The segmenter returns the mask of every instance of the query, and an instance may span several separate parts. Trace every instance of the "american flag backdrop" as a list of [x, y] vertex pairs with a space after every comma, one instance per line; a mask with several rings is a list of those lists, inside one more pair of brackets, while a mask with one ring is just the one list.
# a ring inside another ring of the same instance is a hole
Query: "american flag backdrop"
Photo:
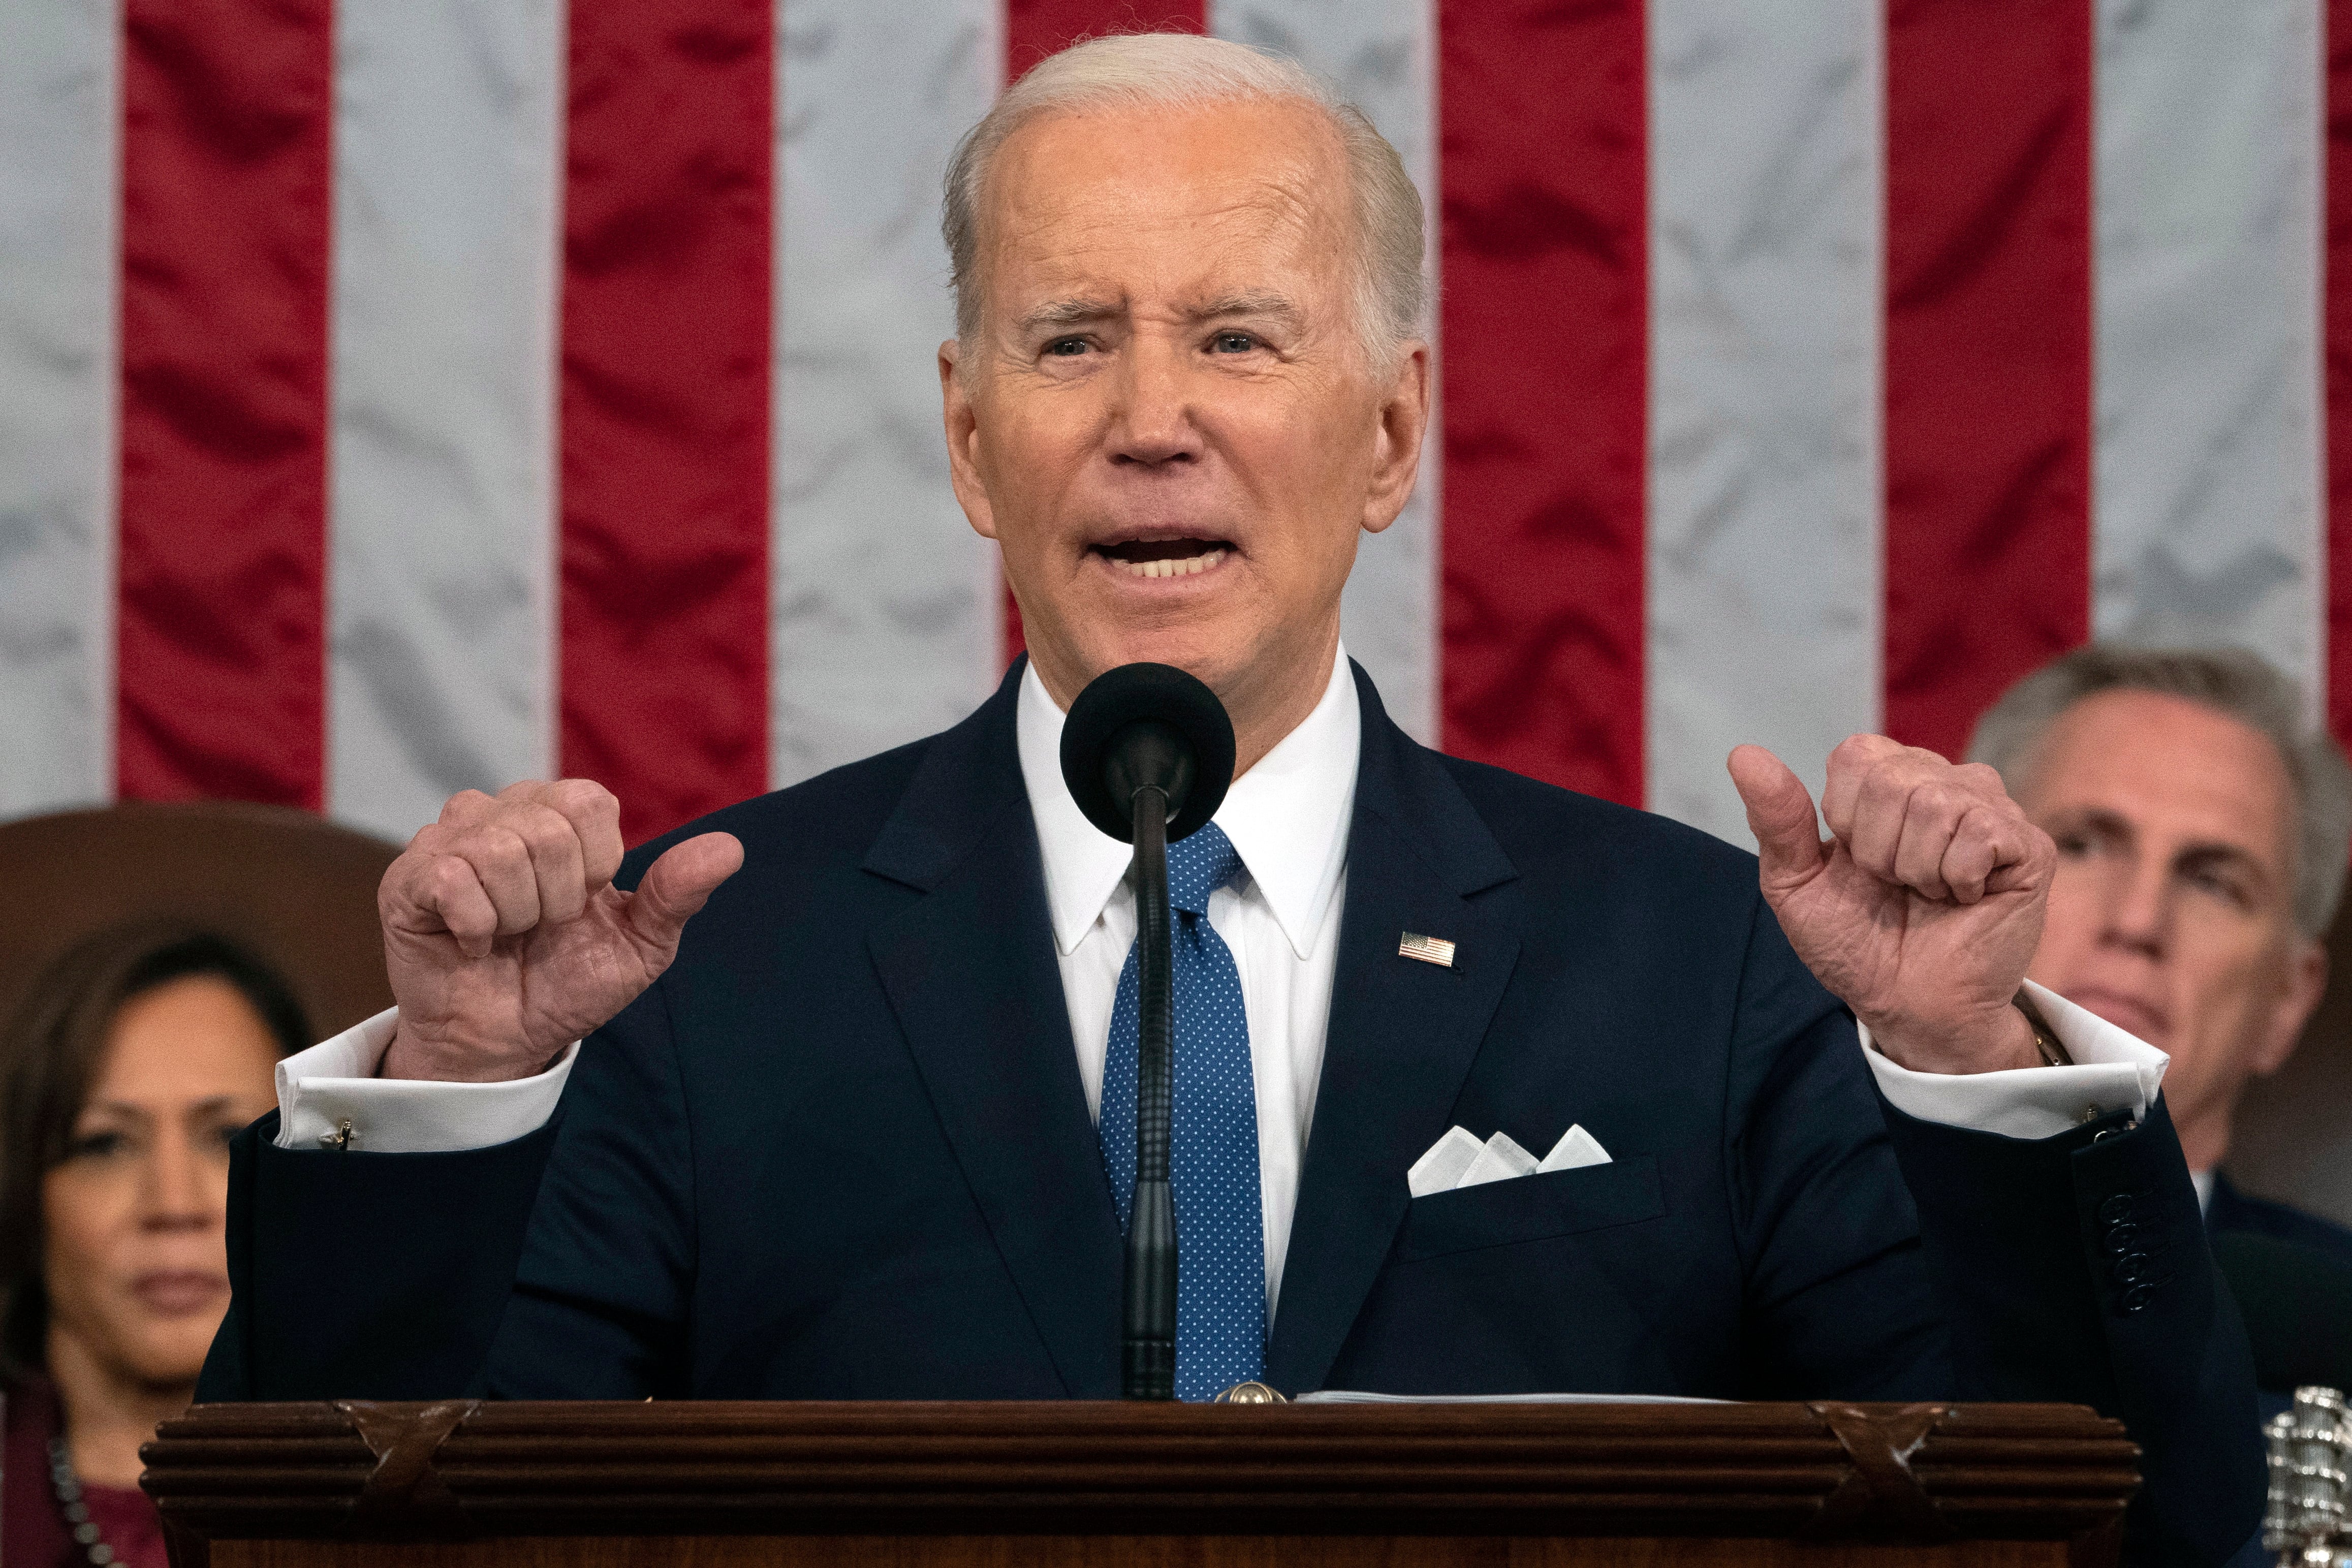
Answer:
[[2351, 124], [2352, 0], [15, 0], [0, 8], [0, 816], [108, 799], [215, 796], [292, 803], [403, 839], [452, 791], [560, 771], [602, 778], [624, 797], [631, 837], [950, 723], [985, 695], [1013, 643], [991, 547], [970, 532], [947, 488], [932, 353], [950, 324], [936, 192], [948, 151], [1006, 78], [1081, 33], [1188, 26], [1291, 54], [1339, 82], [1395, 142], [1429, 200], [1440, 418], [1406, 519], [1362, 550], [1346, 636], [1405, 725], [1431, 742], [1746, 837], [1722, 757], [1739, 740], [1768, 742], [1811, 775], [1846, 732], [1873, 728], [1948, 751], [2006, 680], [2094, 632], [2246, 643], [2302, 677], [2344, 732], [2352, 716], [2352, 174], [2329, 153]]

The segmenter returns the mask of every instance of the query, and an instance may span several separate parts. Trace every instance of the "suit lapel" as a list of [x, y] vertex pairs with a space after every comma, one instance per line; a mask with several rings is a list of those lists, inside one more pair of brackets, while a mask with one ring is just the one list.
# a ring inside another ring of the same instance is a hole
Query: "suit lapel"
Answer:
[[[1393, 1242], [1409, 1200], [1404, 1172], [1445, 1130], [1463, 1083], [1511, 973], [1520, 945], [1509, 914], [1470, 897], [1515, 879], [1516, 871], [1443, 766], [1389, 721], [1361, 668], [1357, 670], [1363, 739], [1349, 847], [1347, 896], [1323, 1066], [1267, 1359], [1269, 1381], [1291, 1393], [1320, 1388]], [[1450, 969], [1400, 956], [1397, 944], [1407, 931], [1455, 942], [1455, 963]]]
[[1115, 1396], [1122, 1258], [1118, 1231], [1076, 1063], [1055, 952], [1038, 847], [1014, 743], [1013, 702], [1023, 666], [1017, 662], [996, 695], [972, 717], [932, 743], [899, 805], [867, 855], [864, 868], [927, 895], [877, 930], [868, 942], [877, 969], [972, 1194], [1069, 1395]]

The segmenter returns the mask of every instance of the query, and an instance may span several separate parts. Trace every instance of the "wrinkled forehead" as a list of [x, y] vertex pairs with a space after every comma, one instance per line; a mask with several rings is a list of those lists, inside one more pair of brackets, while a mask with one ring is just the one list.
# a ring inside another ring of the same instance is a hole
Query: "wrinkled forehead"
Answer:
[[2125, 688], [2096, 692], [2072, 704], [2052, 721], [2034, 751], [2023, 800], [2031, 811], [2103, 806], [2145, 820], [2146, 826], [2236, 844], [2283, 861], [2292, 847], [2297, 803], [2292, 775], [2275, 743], [2259, 729], [2214, 707], [2168, 693]]
[[1329, 121], [1312, 105], [1281, 100], [1244, 100], [1190, 108], [1148, 107], [1049, 112], [1017, 127], [991, 161], [979, 214], [985, 289], [1009, 306], [1042, 295], [1116, 286], [1129, 295], [1261, 284], [1276, 279], [1243, 274], [1285, 274], [1290, 282], [1343, 286], [1354, 225], [1344, 151]]

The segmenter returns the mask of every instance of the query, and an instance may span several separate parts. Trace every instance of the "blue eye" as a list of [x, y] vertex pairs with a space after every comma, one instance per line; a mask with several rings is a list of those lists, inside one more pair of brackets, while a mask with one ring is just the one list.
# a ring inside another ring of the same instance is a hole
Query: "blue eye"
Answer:
[[1214, 351], [1221, 353], [1247, 353], [1258, 346], [1255, 338], [1246, 333], [1235, 331], [1218, 333], [1214, 341]]
[[1045, 353], [1050, 356], [1064, 357], [1073, 357], [1085, 352], [1086, 341], [1080, 337], [1066, 337], [1054, 340], [1046, 345]]

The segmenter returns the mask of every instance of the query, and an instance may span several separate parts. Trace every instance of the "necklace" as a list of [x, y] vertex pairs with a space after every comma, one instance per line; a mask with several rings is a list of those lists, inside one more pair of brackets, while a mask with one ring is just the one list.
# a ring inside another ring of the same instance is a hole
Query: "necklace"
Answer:
[[83, 1493], [62, 1436], [51, 1436], [47, 1448], [53, 1486], [62, 1516], [92, 1568], [112, 1568], [119, 1561], [112, 1551], [104, 1542], [83, 1500]]

